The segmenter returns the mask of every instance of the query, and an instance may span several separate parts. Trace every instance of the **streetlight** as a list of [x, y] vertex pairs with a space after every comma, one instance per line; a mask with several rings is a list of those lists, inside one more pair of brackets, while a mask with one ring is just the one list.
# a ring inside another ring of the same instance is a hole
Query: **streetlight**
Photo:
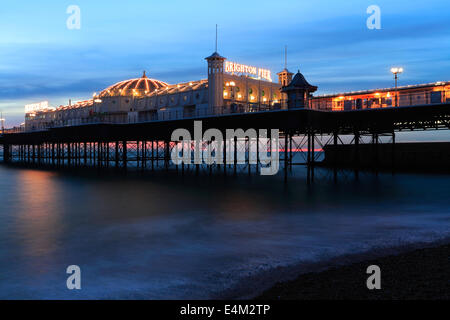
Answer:
[[395, 84], [396, 99], [395, 100], [395, 107], [399, 106], [398, 105], [398, 93], [397, 89], [398, 75], [399, 74], [403, 73], [403, 68], [401, 67], [394, 67], [389, 71], [394, 74]]
[[0, 115], [1, 129], [1, 133], [4, 134], [4, 129], [5, 131], [4, 127], [4, 125], [5, 119], [3, 118], [3, 114], [1, 111]]

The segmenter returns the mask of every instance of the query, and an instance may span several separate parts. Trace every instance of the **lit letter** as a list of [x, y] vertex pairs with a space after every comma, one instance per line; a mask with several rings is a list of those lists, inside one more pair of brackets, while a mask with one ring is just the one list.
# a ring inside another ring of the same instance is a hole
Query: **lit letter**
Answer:
[[379, 266], [375, 265], [372, 265], [367, 268], [366, 274], [372, 274], [367, 280], [366, 284], [368, 289], [370, 290], [377, 289], [381, 289], [381, 271]]
[[381, 29], [381, 10], [379, 6], [376, 5], [372, 5], [367, 8], [367, 14], [371, 14], [367, 20], [367, 25], [368, 29], [372, 30], [375, 29]]

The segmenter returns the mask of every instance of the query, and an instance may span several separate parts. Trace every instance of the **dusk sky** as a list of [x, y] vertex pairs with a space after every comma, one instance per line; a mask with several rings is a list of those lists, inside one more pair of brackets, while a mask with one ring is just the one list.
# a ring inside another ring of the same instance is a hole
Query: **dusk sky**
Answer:
[[[288, 44], [288, 68], [292, 71], [301, 70], [309, 82], [319, 87], [318, 94], [393, 86], [393, 81], [390, 66], [402, 66], [406, 70], [400, 77], [400, 85], [450, 80], [450, 4], [449, 0], [409, 1], [375, 0], [367, 1], [270, 1], [266, 0], [252, 1], [148, 1], [78, 1], [10, 1], [2, 3], [0, 14], [0, 108], [7, 121], [7, 126], [17, 125], [24, 121], [24, 104], [47, 100], [54, 106], [92, 97], [93, 92], [98, 92], [116, 82], [141, 76], [144, 69], [150, 77], [171, 83], [207, 78], [204, 58], [214, 51], [215, 23], [219, 25], [219, 53], [233, 61], [271, 69], [276, 82], [276, 73], [284, 68], [284, 46]], [[367, 9], [371, 4], [381, 7], [381, 30], [369, 30], [366, 25]], [[66, 26], [68, 5], [78, 5], [81, 10], [81, 30], [69, 30]]]

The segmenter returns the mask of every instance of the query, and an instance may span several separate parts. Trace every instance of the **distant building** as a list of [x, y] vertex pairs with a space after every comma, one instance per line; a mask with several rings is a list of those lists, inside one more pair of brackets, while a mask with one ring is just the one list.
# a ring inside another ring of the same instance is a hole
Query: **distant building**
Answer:
[[441, 81], [433, 83], [403, 86], [396, 88], [387, 88], [366, 90], [323, 95], [313, 97], [309, 102], [309, 108], [317, 110], [347, 111], [356, 110], [396, 107], [422, 105], [446, 103], [450, 103], [450, 81], [444, 82]]

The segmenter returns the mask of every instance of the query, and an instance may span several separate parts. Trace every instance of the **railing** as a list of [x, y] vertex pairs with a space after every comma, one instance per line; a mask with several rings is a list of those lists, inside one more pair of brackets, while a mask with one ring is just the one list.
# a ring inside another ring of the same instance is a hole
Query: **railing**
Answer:
[[25, 128], [23, 127], [14, 127], [12, 128], [4, 129], [0, 130], [0, 134], [7, 134], [16, 133], [25, 132]]
[[[65, 119], [44, 121], [37, 123], [33, 126], [32, 122], [28, 123], [26, 128], [16, 128], [5, 130], [5, 133], [13, 133], [27, 131], [42, 131], [50, 128], [54, 128], [92, 124], [124, 124], [176, 120], [228, 115], [270, 111], [287, 109], [287, 104], [285, 100], [280, 102], [271, 104], [259, 104], [255, 103], [241, 104], [230, 104], [223, 107], [196, 109], [183, 108], [185, 110], [154, 110], [138, 111], [113, 115], [109, 114], [95, 114], [87, 117], [75, 119]], [[433, 92], [399, 93], [397, 97], [395, 92], [391, 92], [389, 96], [385, 93], [375, 94], [371, 94], [375, 97], [360, 98], [362, 96], [318, 97], [311, 98], [306, 101], [306, 109], [329, 111], [347, 111], [369, 109], [388, 108], [421, 105], [432, 105], [450, 102], [450, 91], [435, 91]]]
[[441, 90], [443, 91], [435, 91], [408, 93], [400, 93], [396, 94], [395, 92], [384, 93], [377, 93], [364, 96], [360, 95], [333, 97], [317, 97], [310, 99], [308, 104], [309, 108], [314, 110], [335, 111], [346, 111], [368, 109], [374, 109], [392, 107], [401, 107], [421, 105], [432, 105], [446, 103], [450, 103], [450, 91]]
[[152, 112], [150, 111], [137, 113], [137, 112], [124, 113], [113, 117], [110, 115], [95, 115], [84, 118], [61, 120], [54, 120], [47, 122], [43, 122], [33, 127], [27, 127], [25, 131], [40, 131], [52, 128], [58, 128], [70, 126], [75, 126], [91, 124], [123, 124], [140, 123], [160, 121], [167, 121], [208, 117], [228, 115], [260, 112], [280, 110], [284, 108], [281, 103], [270, 105], [257, 104], [237, 105], [231, 105], [223, 107], [209, 108], [194, 110], [170, 110], [164, 111], [160, 110]]

